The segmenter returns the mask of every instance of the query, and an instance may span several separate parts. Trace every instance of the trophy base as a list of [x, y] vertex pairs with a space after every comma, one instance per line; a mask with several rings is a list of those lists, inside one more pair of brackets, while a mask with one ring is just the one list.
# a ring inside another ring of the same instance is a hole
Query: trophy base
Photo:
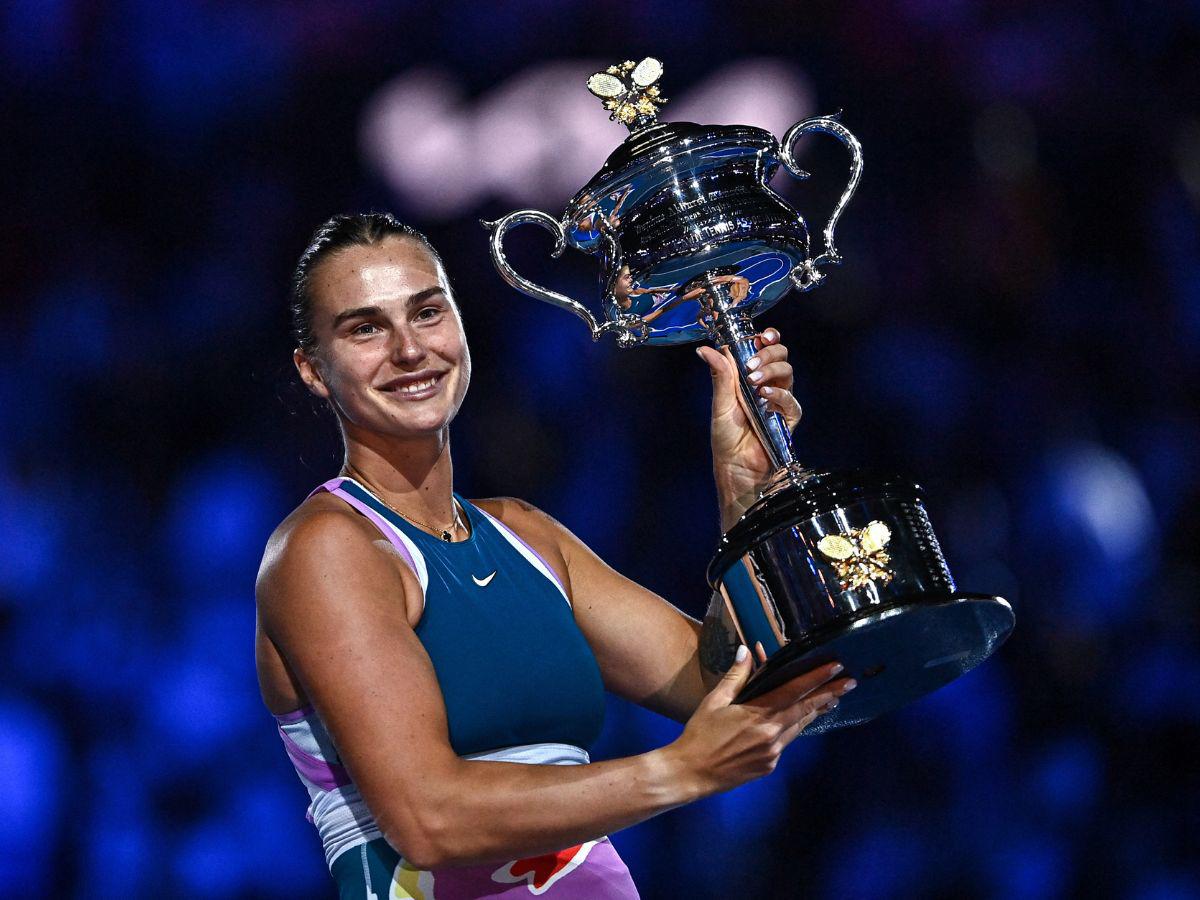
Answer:
[[845, 668], [844, 676], [855, 677], [859, 687], [842, 697], [838, 706], [809, 724], [804, 734], [818, 733], [864, 723], [940, 688], [975, 667], [993, 653], [1011, 632], [1015, 621], [1012, 609], [1002, 597], [957, 592], [908, 598], [883, 609], [866, 607], [850, 620], [785, 645], [760, 667], [736, 700], [744, 703], [824, 663], [839, 661]]

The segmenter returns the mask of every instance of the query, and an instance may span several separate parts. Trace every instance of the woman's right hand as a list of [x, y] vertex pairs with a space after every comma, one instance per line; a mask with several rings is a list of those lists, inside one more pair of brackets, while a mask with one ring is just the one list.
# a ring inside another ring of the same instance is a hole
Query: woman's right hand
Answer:
[[687, 773], [696, 779], [699, 796], [723, 792], [773, 771], [783, 750], [818, 716], [834, 708], [841, 697], [857, 685], [851, 677], [833, 680], [843, 669], [837, 662], [823, 665], [745, 703], [735, 704], [734, 700], [747, 681], [752, 669], [748, 648], [741, 646], [733, 664], [688, 720], [682, 736], [666, 748]]

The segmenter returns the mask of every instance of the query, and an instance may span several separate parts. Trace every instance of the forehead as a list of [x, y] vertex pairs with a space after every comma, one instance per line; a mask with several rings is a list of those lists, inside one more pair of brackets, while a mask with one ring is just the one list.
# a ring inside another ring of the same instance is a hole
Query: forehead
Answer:
[[336, 252], [319, 264], [312, 276], [311, 293], [315, 304], [335, 313], [340, 309], [363, 305], [382, 305], [389, 301], [402, 301], [413, 294], [438, 285], [449, 292], [444, 271], [421, 241], [408, 238], [388, 238], [372, 245], [353, 245]]

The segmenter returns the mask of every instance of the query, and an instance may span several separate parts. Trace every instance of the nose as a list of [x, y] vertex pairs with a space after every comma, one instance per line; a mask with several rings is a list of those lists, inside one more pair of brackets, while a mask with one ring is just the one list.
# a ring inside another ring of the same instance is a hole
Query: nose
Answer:
[[397, 365], [412, 366], [423, 361], [427, 354], [427, 351], [415, 329], [408, 327], [402, 327], [395, 330], [392, 351], [392, 359]]

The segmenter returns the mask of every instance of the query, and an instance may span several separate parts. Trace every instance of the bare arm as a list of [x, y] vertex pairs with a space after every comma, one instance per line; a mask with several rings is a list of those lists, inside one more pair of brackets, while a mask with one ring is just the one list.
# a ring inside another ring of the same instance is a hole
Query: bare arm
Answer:
[[419, 590], [414, 578], [365, 530], [370, 527], [340, 512], [320, 511], [301, 518], [271, 539], [260, 572], [256, 593], [263, 627], [288, 661], [333, 738], [339, 754], [389, 842], [416, 867], [431, 868], [536, 855], [602, 836], [703, 796], [730, 788], [772, 770], [780, 750], [840, 692], [841, 682], [826, 684], [832, 674], [826, 666], [752, 703], [734, 707], [730, 702], [749, 673], [749, 661], [733, 668], [672, 745], [637, 756], [582, 766], [543, 766], [460, 760], [450, 747], [444, 706], [431, 663], [405, 616], [404, 595]]
[[[736, 648], [729, 638], [737, 632], [722, 597], [714, 596], [703, 626], [659, 596], [615, 571], [558, 521], [525, 502], [510, 497], [477, 502], [516, 530], [559, 570], [571, 593], [576, 620], [597, 658], [607, 687], [619, 696], [682, 722], [688, 720], [717, 680], [731, 666]], [[774, 470], [743, 409], [736, 369], [728, 356], [703, 347], [714, 381], [712, 436], [715, 477], [723, 531], [729, 529], [745, 511]], [[771, 408], [784, 414], [790, 429], [799, 421], [800, 409], [791, 393], [792, 371], [778, 331], [772, 328], [757, 338], [757, 372]], [[747, 287], [745, 279], [727, 275], [723, 279]], [[757, 647], [759, 662], [765, 661], [765, 653]]]

